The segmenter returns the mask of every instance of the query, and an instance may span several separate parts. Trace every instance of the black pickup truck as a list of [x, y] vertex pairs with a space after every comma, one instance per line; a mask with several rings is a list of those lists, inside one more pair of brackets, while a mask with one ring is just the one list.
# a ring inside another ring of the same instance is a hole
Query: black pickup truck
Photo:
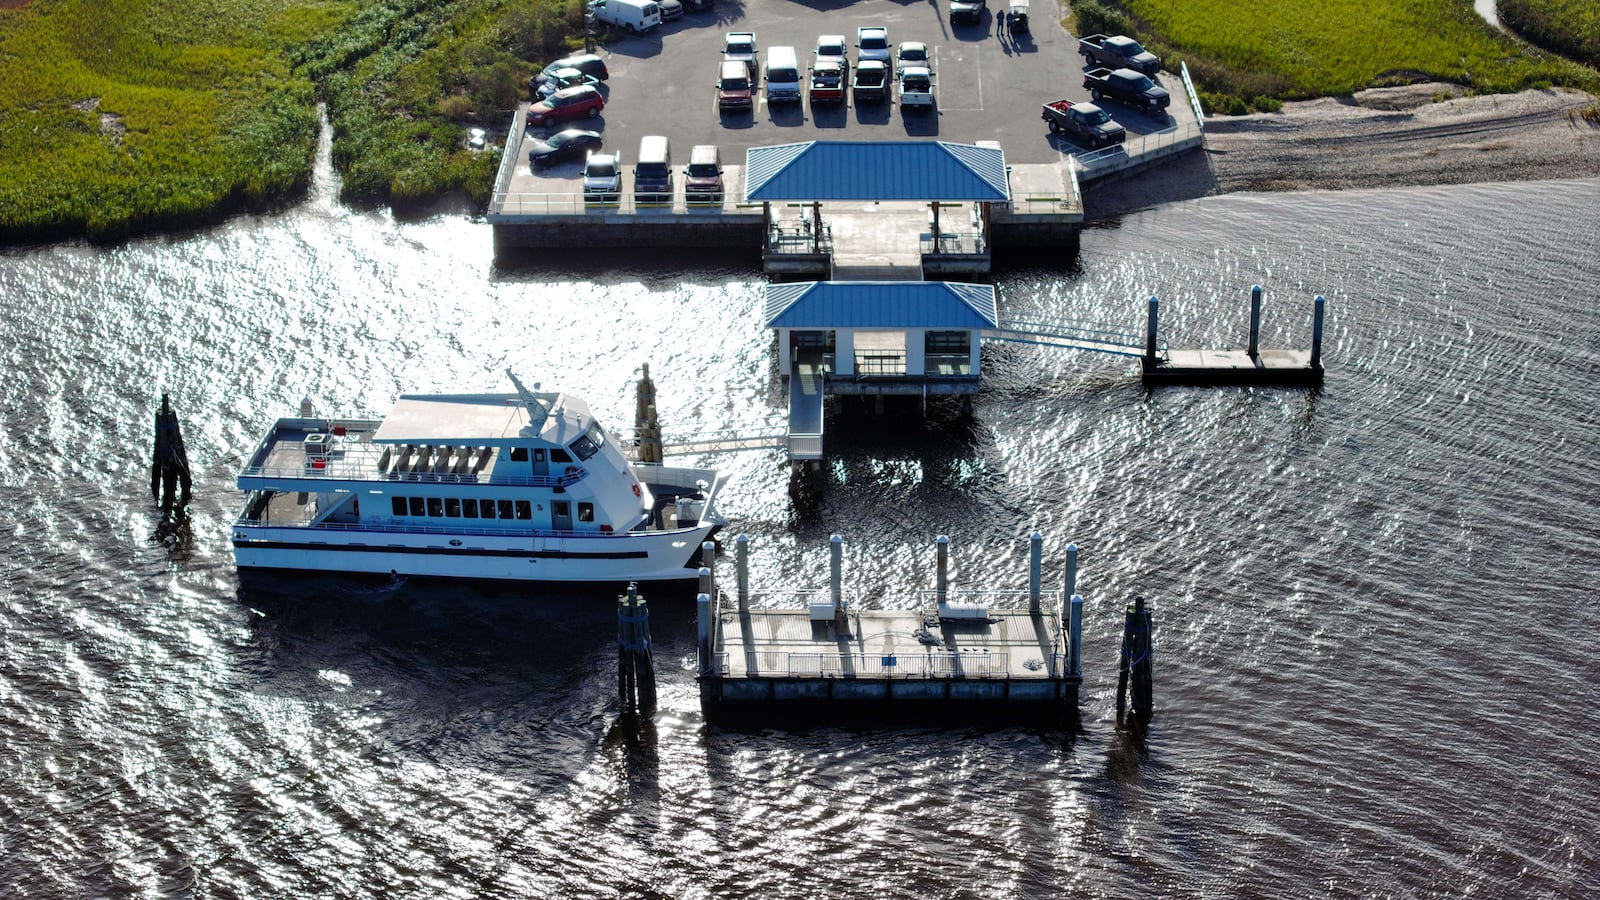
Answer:
[[1044, 104], [1042, 117], [1048, 124], [1053, 133], [1066, 136], [1090, 148], [1100, 148], [1124, 143], [1126, 135], [1125, 127], [1113, 120], [1104, 110], [1091, 103], [1073, 103], [1066, 99]]
[[858, 104], [862, 102], [881, 102], [887, 99], [889, 88], [888, 64], [880, 60], [861, 60], [857, 65], [852, 83], [852, 96]]
[[1152, 77], [1162, 69], [1162, 62], [1160, 58], [1146, 50], [1136, 40], [1124, 35], [1108, 36], [1098, 34], [1079, 39], [1079, 51], [1087, 65], [1111, 68], [1130, 68]]
[[1085, 71], [1083, 85], [1097, 102], [1109, 97], [1150, 112], [1166, 109], [1170, 103], [1170, 95], [1167, 90], [1157, 85], [1147, 76], [1131, 69], [1121, 68], [1114, 70], [1103, 68], [1096, 68]]

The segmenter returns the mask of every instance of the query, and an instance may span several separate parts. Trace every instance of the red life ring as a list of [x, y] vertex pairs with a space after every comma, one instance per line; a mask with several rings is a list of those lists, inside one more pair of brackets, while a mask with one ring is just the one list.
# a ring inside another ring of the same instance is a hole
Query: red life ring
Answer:
[[575, 466], [568, 466], [565, 470], [565, 475], [568, 477], [576, 476], [580, 470]]
[[641, 489], [638, 483], [633, 483], [632, 488], [633, 492], [636, 497], [641, 497], [642, 493]]

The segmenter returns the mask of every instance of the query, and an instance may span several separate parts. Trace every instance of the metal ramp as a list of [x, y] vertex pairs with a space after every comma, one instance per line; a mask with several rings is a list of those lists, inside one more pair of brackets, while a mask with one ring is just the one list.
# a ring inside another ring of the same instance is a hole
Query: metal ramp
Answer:
[[[1102, 325], [1067, 320], [1041, 321], [1007, 319], [1001, 320], [998, 328], [983, 330], [982, 337], [989, 340], [1037, 345], [1133, 357], [1144, 357], [1146, 348], [1144, 338], [1139, 334], [1108, 328]], [[1165, 355], [1165, 345], [1157, 347], [1160, 354]]]
[[790, 375], [789, 430], [787, 446], [791, 461], [821, 460], [823, 456], [823, 427], [824, 377], [820, 350], [802, 350], [793, 365]]
[[922, 204], [882, 203], [853, 207], [830, 203], [827, 214], [834, 248], [831, 281], [924, 281], [920, 245], [922, 235], [927, 229], [928, 208]]

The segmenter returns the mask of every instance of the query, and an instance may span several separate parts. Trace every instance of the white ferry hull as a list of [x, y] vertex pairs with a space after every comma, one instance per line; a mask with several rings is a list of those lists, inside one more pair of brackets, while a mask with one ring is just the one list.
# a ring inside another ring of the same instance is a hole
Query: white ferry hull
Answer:
[[276, 569], [514, 581], [577, 582], [639, 582], [694, 579], [698, 571], [689, 565], [718, 526], [708, 522], [693, 528], [637, 534], [589, 536], [488, 537], [483, 535], [417, 534], [352, 530], [318, 533], [316, 529], [236, 526], [233, 539], [236, 563], [240, 569]]

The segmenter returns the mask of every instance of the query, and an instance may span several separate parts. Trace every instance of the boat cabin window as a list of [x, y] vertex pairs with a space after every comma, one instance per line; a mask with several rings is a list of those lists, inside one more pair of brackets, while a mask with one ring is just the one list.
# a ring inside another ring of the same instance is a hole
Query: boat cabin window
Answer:
[[555, 463], [569, 463], [573, 462], [573, 458], [563, 449], [554, 447], [551, 451], [551, 461]]
[[526, 500], [517, 500], [515, 503], [516, 518], [520, 520], [530, 520], [532, 516], [531, 502]]
[[496, 501], [487, 499], [479, 500], [480, 514], [481, 518], [490, 519], [496, 518]]
[[457, 498], [445, 498], [445, 516], [454, 518], [461, 516], [461, 501]]
[[408, 506], [406, 497], [395, 496], [391, 498], [392, 508], [392, 514], [396, 516], [403, 516], [407, 515]]
[[528, 448], [524, 447], [512, 447], [510, 455], [510, 459], [515, 462], [525, 462], [529, 460], [529, 455]]
[[605, 442], [605, 438], [597, 423], [591, 423], [584, 435], [580, 436], [569, 445], [572, 451], [581, 460], [587, 460], [596, 454]]
[[426, 516], [425, 502], [423, 498], [417, 497], [411, 497], [409, 500], [409, 514], [412, 516]]
[[583, 522], [592, 522], [594, 519], [594, 504], [590, 502], [580, 502], [577, 504], [578, 512], [578, 521]]
[[475, 519], [479, 517], [479, 510], [478, 501], [469, 499], [462, 502], [461, 507], [461, 512], [465, 518], [471, 518]]
[[443, 503], [442, 498], [431, 497], [427, 499], [427, 512], [430, 517], [443, 517]]

